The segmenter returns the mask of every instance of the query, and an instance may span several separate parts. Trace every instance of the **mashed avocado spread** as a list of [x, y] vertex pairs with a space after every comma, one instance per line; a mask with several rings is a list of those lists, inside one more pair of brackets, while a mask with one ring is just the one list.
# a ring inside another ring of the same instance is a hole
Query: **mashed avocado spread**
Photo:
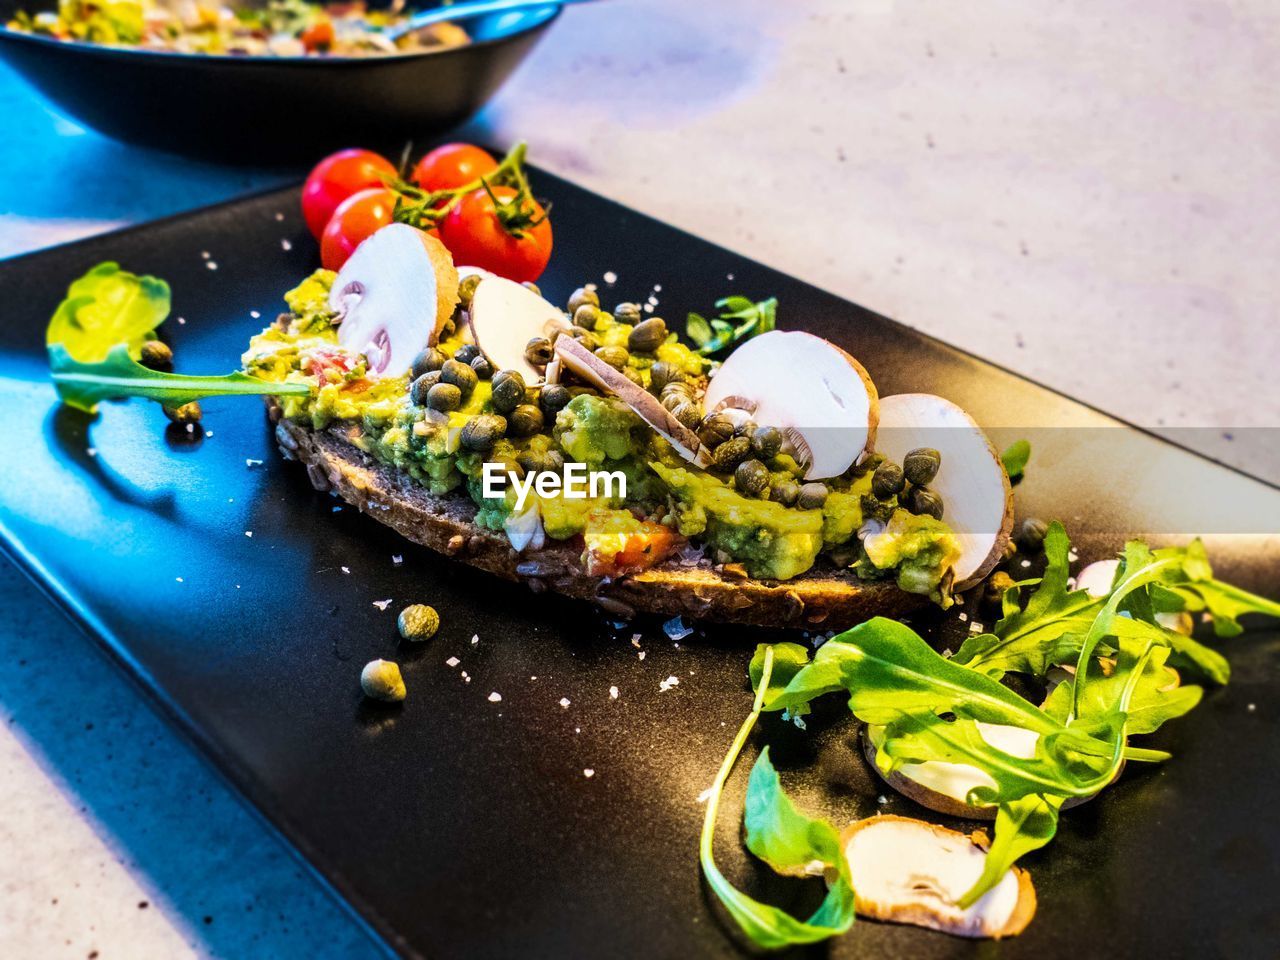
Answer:
[[[463, 491], [477, 506], [476, 524], [492, 530], [507, 530], [516, 508], [516, 492], [509, 486], [502, 497], [483, 497], [481, 478], [484, 462], [500, 462], [519, 475], [521, 464], [546, 463], [548, 457], [585, 464], [589, 470], [619, 471], [627, 478], [626, 495], [571, 498], [530, 494], [545, 535], [557, 541], [582, 536], [588, 569], [598, 568], [602, 543], [615, 554], [642, 557], [661, 541], [660, 559], [685, 537], [706, 546], [713, 562], [740, 562], [752, 577], [786, 580], [807, 572], [822, 555], [869, 578], [894, 578], [902, 590], [940, 596], [939, 583], [960, 552], [956, 538], [943, 522], [907, 512], [892, 498], [878, 501], [871, 493], [871, 462], [827, 482], [828, 494], [821, 508], [807, 509], [740, 493], [730, 478], [691, 466], [623, 402], [583, 387], [570, 387], [571, 399], [532, 436], [499, 438], [484, 454], [461, 448], [459, 436], [472, 417], [493, 412], [491, 382], [481, 378], [458, 408], [447, 413], [426, 410], [411, 401], [410, 377], [368, 378], [364, 359], [340, 348], [327, 298], [335, 274], [320, 269], [284, 296], [291, 312], [253, 338], [241, 361], [246, 372], [264, 379], [307, 383], [313, 390], [308, 397], [281, 397], [283, 416], [316, 429], [340, 427], [352, 444], [380, 462], [404, 472], [434, 495]], [[654, 362], [662, 361], [696, 385], [704, 382], [708, 363], [671, 335], [650, 354], [629, 354], [627, 376], [648, 388]], [[593, 334], [601, 347], [625, 347], [633, 327], [602, 310]], [[801, 479], [801, 470], [790, 456], [781, 452], [766, 462], [771, 488]], [[449, 327], [437, 348], [448, 358], [464, 345], [462, 333]], [[868, 519], [888, 523], [862, 545], [855, 535]]]

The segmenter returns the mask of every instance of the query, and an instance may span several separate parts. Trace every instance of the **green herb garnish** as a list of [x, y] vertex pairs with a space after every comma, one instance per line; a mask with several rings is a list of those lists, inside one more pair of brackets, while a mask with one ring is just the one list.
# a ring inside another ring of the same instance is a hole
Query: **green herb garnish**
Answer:
[[130, 397], [144, 397], [172, 407], [205, 397], [235, 395], [282, 395], [305, 396], [312, 391], [306, 383], [267, 381], [238, 372], [217, 376], [192, 376], [157, 372], [141, 365], [130, 356], [128, 345], [119, 344], [110, 350], [104, 360], [90, 363], [76, 361], [62, 344], [53, 344], [48, 349], [53, 379], [62, 402], [92, 414], [100, 401]]
[[59, 305], [49, 323], [46, 338], [51, 374], [61, 400], [71, 406], [93, 414], [99, 401], [143, 396], [173, 408], [204, 397], [230, 395], [308, 395], [311, 389], [306, 383], [265, 381], [237, 371], [223, 376], [188, 376], [154, 371], [136, 361], [145, 340], [152, 339], [171, 309], [169, 284], [152, 276], [138, 276], [120, 269], [117, 263], [107, 262], [98, 265], [70, 285], [67, 296]]
[[[1240, 632], [1239, 616], [1253, 612], [1280, 617], [1280, 605], [1214, 579], [1202, 544], [1152, 550], [1137, 541], [1127, 544], [1111, 588], [1103, 598], [1070, 588], [1068, 537], [1057, 521], [1045, 533], [1047, 564], [1043, 577], [1016, 584], [1004, 592], [1002, 617], [992, 632], [969, 639], [953, 659], [938, 655], [918, 634], [898, 621], [877, 617], [827, 641], [810, 660], [808, 649], [793, 642], [759, 646], [749, 668], [756, 703], [718, 777], [712, 799], [717, 805], [726, 775], [760, 712], [785, 710], [791, 717], [806, 714], [813, 699], [836, 691], [847, 695], [852, 714], [879, 729], [875, 762], [886, 773], [929, 761], [965, 764], [984, 772], [992, 783], [971, 789], [967, 803], [996, 807], [995, 833], [981, 876], [956, 904], [965, 909], [993, 888], [1020, 857], [1047, 844], [1056, 833], [1060, 810], [1067, 798], [1092, 796], [1117, 777], [1122, 760], [1161, 762], [1170, 754], [1129, 744], [1128, 737], [1153, 733], [1169, 720], [1188, 714], [1201, 701], [1202, 688], [1182, 683], [1178, 670], [1188, 668], [1224, 684], [1230, 673], [1222, 654], [1159, 623], [1158, 613], [1208, 611], [1220, 637]], [[784, 795], [765, 749], [749, 784], [746, 823], [747, 848], [781, 873], [794, 874], [815, 860], [841, 871], [822, 908], [842, 901], [849, 866], [831, 845], [834, 827], [803, 816]], [[737, 892], [713, 867], [709, 843], [715, 808], [704, 825], [703, 867], [713, 888], [751, 939], [765, 948], [809, 941], [824, 924], [802, 924]], [[1043, 681], [1055, 665], [1069, 668], [1039, 707], [998, 682], [1005, 672], [1025, 673]], [[1037, 734], [1034, 756], [1015, 756], [985, 740], [980, 722], [1017, 727]]]
[[1011, 481], [1019, 480], [1023, 474], [1031, 454], [1031, 447], [1029, 441], [1022, 439], [1011, 444], [1001, 455], [1001, 460], [1007, 475]]
[[716, 301], [715, 305], [721, 312], [718, 317], [709, 320], [701, 315], [693, 312], [688, 314], [686, 328], [688, 337], [694, 342], [700, 354], [710, 356], [751, 337], [774, 330], [776, 326], [777, 299], [772, 297], [759, 302], [754, 302], [743, 296], [729, 296]]
[[773, 651], [767, 648], [759, 657], [763, 681], [756, 695], [753, 709], [741, 726], [721, 766], [709, 794], [699, 848], [701, 866], [710, 887], [746, 935], [759, 946], [772, 949], [824, 940], [847, 931], [855, 920], [854, 895], [835, 829], [825, 821], [811, 820], [798, 812], [783, 792], [776, 773], [764, 752], [751, 773], [748, 789], [746, 824], [749, 849], [781, 872], [794, 872], [796, 868], [817, 860], [838, 870], [837, 877], [822, 904], [807, 921], [800, 921], [781, 910], [751, 898], [732, 885], [715, 864], [712, 849], [716, 819], [725, 783], [760, 713], [773, 668]]

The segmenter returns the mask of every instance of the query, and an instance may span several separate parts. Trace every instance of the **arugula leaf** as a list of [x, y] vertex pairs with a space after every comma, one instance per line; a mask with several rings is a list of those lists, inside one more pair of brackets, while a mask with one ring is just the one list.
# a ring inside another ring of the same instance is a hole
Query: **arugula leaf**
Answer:
[[[749, 666], [749, 675], [753, 690], [759, 690], [766, 657], [772, 657], [772, 670], [765, 694], [766, 700], [781, 693], [799, 671], [809, 663], [809, 656], [807, 648], [799, 644], [788, 642], [782, 642], [773, 644], [758, 644]], [[799, 704], [791, 711], [793, 715], [803, 715], [809, 712], [808, 704]]]
[[[746, 935], [760, 947], [776, 949], [796, 944], [815, 943], [846, 932], [855, 920], [854, 898], [845, 867], [820, 907], [807, 921], [800, 921], [779, 909], [751, 898], [734, 887], [715, 865], [712, 847], [716, 819], [725, 783], [742, 748], [761, 712], [764, 691], [769, 688], [773, 665], [773, 650], [766, 647], [761, 658], [759, 685], [752, 711], [743, 723], [726, 755], [709, 794], [699, 846], [700, 864], [709, 886]], [[780, 787], [768, 782], [768, 772], [762, 772], [756, 786], [754, 822], [759, 830], [765, 824], [785, 816], [780, 807], [783, 797]], [[791, 854], [776, 854], [783, 858], [794, 855], [798, 847], [789, 842], [769, 849], [780, 851], [789, 847]], [[795, 818], [787, 818], [789, 828], [798, 824]], [[801, 816], [791, 807], [796, 819]]]
[[62, 402], [91, 414], [102, 400], [141, 396], [172, 406], [209, 396], [230, 395], [285, 395], [304, 396], [310, 394], [310, 387], [304, 383], [267, 381], [236, 372], [222, 376], [192, 376], [163, 373], [144, 367], [132, 358], [127, 344], [120, 343], [110, 349], [103, 360], [96, 362], [82, 362], [74, 359], [62, 343], [53, 343], [48, 348], [52, 377]]
[[1069, 559], [1070, 543], [1063, 525], [1055, 520], [1049, 526], [1043, 542], [1047, 565], [1039, 585], [1023, 609], [1015, 607], [996, 624], [993, 634], [983, 634], [967, 638], [955, 656], [954, 661], [998, 679], [1007, 671], [1043, 676], [1051, 665], [1076, 660], [1081, 641], [1069, 635], [1085, 636], [1102, 607], [1104, 600], [1092, 598], [1085, 590], [1069, 591], [1070, 563]]
[[80, 361], [90, 362], [104, 359], [112, 347], [119, 343], [127, 344], [131, 355], [137, 357], [143, 342], [154, 337], [154, 332], [166, 318], [170, 309], [170, 288], [166, 282], [151, 276], [138, 276], [123, 270], [113, 261], [98, 264], [69, 285], [66, 298], [60, 303], [47, 328], [46, 345], [62, 344], [71, 356]]
[[[1181, 685], [1177, 672], [1166, 665], [1170, 650], [1157, 646], [1152, 648], [1150, 657], [1134, 688], [1127, 711], [1127, 734], [1138, 735], [1152, 733], [1169, 720], [1185, 715], [1199, 703], [1203, 694], [1201, 686]], [[1105, 714], [1117, 697], [1127, 677], [1127, 669], [1114, 669], [1110, 675], [1094, 673], [1087, 682], [1080, 698], [1080, 713], [1076, 722], [1087, 723]], [[1075, 699], [1072, 680], [1068, 679], [1056, 686], [1046, 700], [1043, 709], [1052, 716], [1065, 722]], [[1131, 660], [1136, 657], [1135, 644], [1122, 642], [1122, 656]]]
[[1010, 445], [1001, 455], [1001, 461], [1010, 480], [1016, 480], [1021, 478], [1024, 472], [1031, 453], [1031, 447], [1029, 441], [1023, 438]]
[[825, 910], [833, 919], [843, 917], [843, 904], [847, 899], [851, 923], [853, 896], [846, 859], [841, 851], [839, 833], [828, 821], [810, 818], [799, 812], [783, 789], [765, 747], [753, 768], [748, 783], [744, 815], [744, 829], [747, 848], [781, 875], [811, 876], [814, 866], [837, 868], [839, 879], [829, 890]]
[[994, 840], [987, 852], [982, 871], [977, 881], [957, 902], [958, 907], [966, 909], [997, 885], [1009, 869], [1025, 854], [1045, 846], [1056, 833], [1059, 811], [1065, 798], [1054, 796], [1030, 795], [1013, 801], [1000, 804], [997, 809]]
[[689, 337], [696, 345], [700, 354], [710, 356], [746, 339], [776, 329], [777, 298], [771, 298], [758, 302], [754, 302], [745, 297], [733, 295], [718, 300], [715, 305], [721, 312], [719, 316], [710, 320], [696, 313], [688, 313], [685, 329]]
[[818, 650], [811, 663], [800, 669], [782, 691], [759, 686], [766, 710], [794, 710], [824, 693], [847, 690], [851, 711], [866, 723], [888, 726], [906, 713], [949, 712], [976, 720], [1024, 727], [1042, 733], [1061, 733], [1062, 726], [1009, 689], [985, 675], [940, 656], [915, 631], [898, 621], [877, 616], [828, 641]]
[[1192, 612], [1207, 611], [1212, 617], [1216, 636], [1222, 637], [1236, 636], [1243, 631], [1237, 619], [1247, 613], [1257, 613], [1280, 618], [1280, 604], [1215, 579], [1203, 543], [1197, 538], [1185, 547], [1162, 548], [1151, 552], [1156, 562], [1167, 562], [1172, 565], [1153, 592], [1163, 599], [1177, 597], [1182, 609]]

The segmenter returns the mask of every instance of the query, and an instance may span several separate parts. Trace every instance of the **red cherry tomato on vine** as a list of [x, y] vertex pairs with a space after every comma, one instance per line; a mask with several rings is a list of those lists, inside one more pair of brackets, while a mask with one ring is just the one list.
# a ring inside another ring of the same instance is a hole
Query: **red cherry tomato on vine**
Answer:
[[325, 228], [321, 237], [321, 264], [327, 269], [336, 271], [340, 269], [361, 242], [382, 227], [391, 224], [397, 195], [387, 188], [382, 187], [363, 190], [349, 197], [340, 204]]
[[[546, 267], [552, 251], [552, 227], [542, 207], [532, 199], [526, 200], [526, 209], [536, 225], [523, 227], [519, 238], [508, 232], [499, 220], [492, 199], [483, 188], [462, 197], [441, 222], [439, 228], [440, 237], [453, 256], [455, 263], [480, 267], [517, 282], [536, 281]], [[499, 201], [508, 201], [516, 196], [517, 190], [500, 185], [491, 189]]]
[[344, 200], [364, 189], [386, 186], [386, 178], [397, 176], [397, 170], [387, 159], [371, 151], [360, 149], [346, 149], [333, 154], [320, 161], [307, 178], [302, 194], [302, 209], [305, 221], [312, 234], [318, 241], [336, 209]]
[[422, 190], [433, 191], [459, 188], [493, 172], [499, 165], [489, 153], [478, 147], [463, 143], [451, 143], [434, 149], [420, 160], [413, 171], [413, 179]]

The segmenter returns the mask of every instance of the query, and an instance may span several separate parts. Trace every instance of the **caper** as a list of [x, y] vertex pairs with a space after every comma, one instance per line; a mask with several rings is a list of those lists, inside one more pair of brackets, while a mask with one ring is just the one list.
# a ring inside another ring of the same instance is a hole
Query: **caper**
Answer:
[[514, 370], [503, 370], [494, 375], [492, 383], [491, 403], [494, 410], [501, 414], [507, 414], [525, 401], [527, 388], [522, 374]]
[[170, 421], [177, 424], [193, 424], [199, 422], [202, 416], [202, 411], [198, 401], [193, 401], [177, 406], [163, 405], [163, 411]]
[[532, 450], [524, 450], [517, 454], [516, 459], [516, 463], [526, 475], [534, 473], [541, 472], [546, 470], [546, 459], [544, 455]]
[[413, 604], [404, 608], [399, 614], [397, 620], [398, 630], [404, 639], [413, 642], [422, 642], [432, 638], [438, 629], [440, 621], [439, 615], [433, 607], [423, 604]]
[[749, 439], [754, 436], [759, 427], [755, 421], [748, 419], [738, 422], [734, 435], [748, 438]]
[[526, 403], [518, 406], [509, 414], [508, 423], [508, 434], [517, 437], [531, 436], [541, 431], [544, 425], [544, 417], [542, 411], [535, 405]]
[[713, 464], [715, 469], [721, 472], [729, 472], [735, 470], [739, 464], [750, 457], [751, 453], [750, 441], [745, 438], [736, 437], [722, 443], [716, 447], [712, 455]]
[[629, 365], [624, 367], [621, 371], [626, 378], [638, 386], [644, 387], [643, 374], [637, 369]]
[[169, 346], [160, 340], [148, 340], [142, 344], [139, 358], [142, 365], [155, 370], [167, 370], [172, 367], [173, 353]]
[[680, 423], [691, 430], [696, 430], [701, 423], [703, 416], [702, 408], [693, 400], [685, 400], [670, 410], [671, 415]]
[[459, 437], [462, 448], [472, 451], [488, 451], [505, 434], [507, 427], [507, 420], [502, 416], [487, 414], [481, 414], [472, 418], [462, 427]]
[[651, 318], [641, 322], [632, 329], [628, 336], [628, 348], [634, 352], [649, 353], [654, 351], [666, 341], [668, 333], [665, 321], [660, 318]]
[[639, 304], [630, 302], [619, 303], [614, 309], [613, 314], [616, 321], [626, 324], [635, 325], [641, 321], [642, 315], [642, 311]]
[[800, 486], [795, 480], [785, 480], [771, 488], [771, 499], [789, 507], [795, 504], [800, 492]]
[[533, 281], [523, 281], [521, 285], [536, 295], [541, 296], [541, 290]]
[[872, 476], [871, 490], [878, 499], [886, 500], [898, 494], [903, 490], [905, 483], [904, 471], [895, 463], [889, 460], [884, 460], [876, 468]]
[[804, 510], [819, 509], [825, 504], [828, 494], [827, 486], [820, 482], [811, 482], [803, 484], [800, 488], [796, 503], [799, 508]]
[[362, 670], [360, 680], [362, 691], [366, 697], [387, 702], [400, 702], [406, 698], [406, 688], [398, 665], [394, 662], [378, 659], [366, 664]]
[[564, 469], [566, 461], [564, 455], [558, 450], [551, 449], [547, 451], [544, 457], [544, 469], [552, 472], [559, 473]]
[[453, 359], [462, 363], [470, 365], [473, 360], [480, 355], [480, 348], [474, 344], [463, 344], [454, 352]]
[[756, 455], [763, 460], [767, 460], [777, 456], [781, 449], [783, 441], [783, 435], [777, 427], [758, 427], [749, 435], [752, 448]]
[[992, 606], [998, 608], [1003, 607], [1003, 599], [1005, 591], [1011, 587], [1015, 586], [1015, 580], [1006, 571], [994, 571], [984, 584], [983, 600]]
[[552, 359], [554, 352], [551, 340], [545, 337], [536, 337], [529, 340], [524, 351], [524, 357], [532, 366], [543, 367]]
[[735, 424], [731, 418], [723, 414], [708, 414], [704, 419], [698, 431], [699, 440], [708, 447], [715, 447], [733, 437]]
[[415, 405], [423, 407], [427, 405], [429, 391], [440, 382], [442, 375], [441, 371], [435, 370], [423, 374], [412, 381], [410, 388], [410, 398]]
[[447, 358], [442, 352], [433, 347], [427, 347], [416, 356], [412, 365], [412, 374], [415, 379], [431, 371], [437, 371], [441, 369]]
[[571, 315], [576, 316], [577, 311], [582, 305], [587, 304], [595, 308], [601, 306], [598, 294], [594, 289], [587, 287], [580, 287], [572, 293], [567, 303], [568, 311]]
[[462, 391], [456, 386], [449, 383], [440, 382], [429, 388], [426, 399], [426, 406], [433, 410], [444, 412], [456, 411], [462, 404]]
[[458, 387], [464, 398], [470, 395], [474, 389], [478, 379], [476, 372], [467, 364], [460, 361], [451, 359], [445, 362], [441, 370], [441, 382]]
[[571, 401], [571, 396], [567, 388], [560, 384], [545, 384], [540, 392], [539, 402], [544, 412], [549, 415], [553, 415], [566, 406]]
[[583, 328], [574, 326], [568, 333], [586, 349], [593, 352], [600, 346], [599, 339], [591, 332]]
[[760, 497], [767, 495], [770, 477], [768, 469], [759, 459], [748, 459], [739, 464], [735, 470], [734, 477], [734, 483], [738, 490], [747, 496]]
[[589, 303], [583, 303], [573, 312], [572, 321], [574, 326], [588, 330], [594, 330], [597, 324], [599, 316], [599, 312], [597, 307]]
[[470, 309], [474, 293], [482, 278], [479, 274], [469, 274], [460, 280], [458, 286], [458, 295], [461, 307], [468, 310]]
[[932, 481], [937, 474], [941, 463], [941, 454], [934, 448], [918, 448], [908, 452], [904, 457], [903, 470], [906, 480], [914, 485], [925, 485]]
[[627, 365], [630, 355], [627, 349], [619, 346], [602, 346], [595, 350], [595, 356], [616, 369], [621, 370]]
[[913, 486], [908, 493], [906, 506], [911, 513], [918, 515], [925, 515], [941, 520], [944, 512], [944, 504], [942, 499], [938, 494], [924, 486]]
[[682, 376], [677, 367], [669, 362], [659, 360], [650, 367], [650, 389], [656, 393], [660, 393], [668, 384], [682, 380]]
[[470, 364], [471, 368], [480, 380], [487, 380], [491, 378], [494, 372], [492, 364], [486, 356], [480, 355], [473, 359]]
[[1019, 545], [1023, 550], [1032, 551], [1040, 549], [1047, 533], [1048, 526], [1044, 521], [1037, 518], [1029, 518], [1022, 523], [1018, 532], [1017, 539]]

